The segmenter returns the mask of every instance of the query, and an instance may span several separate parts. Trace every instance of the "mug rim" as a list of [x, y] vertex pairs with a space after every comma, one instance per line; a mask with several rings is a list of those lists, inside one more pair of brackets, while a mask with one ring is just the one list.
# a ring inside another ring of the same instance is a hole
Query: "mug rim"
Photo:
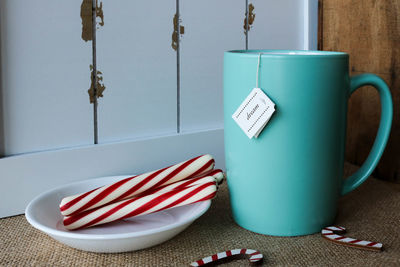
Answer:
[[227, 54], [235, 54], [245, 56], [254, 57], [258, 57], [261, 52], [261, 57], [287, 57], [289, 58], [298, 57], [302, 58], [307, 57], [348, 57], [349, 55], [344, 52], [331, 51], [309, 50], [288, 50], [268, 49], [258, 49], [254, 50], [231, 50], [224, 52]]

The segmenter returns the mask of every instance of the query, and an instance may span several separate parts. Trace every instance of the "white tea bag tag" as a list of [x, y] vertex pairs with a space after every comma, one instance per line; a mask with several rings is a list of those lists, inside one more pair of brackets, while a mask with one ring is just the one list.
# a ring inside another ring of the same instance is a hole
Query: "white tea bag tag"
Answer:
[[251, 92], [241, 104], [232, 116], [232, 117], [239, 126], [250, 139], [259, 135], [266, 125], [270, 119], [275, 110], [275, 105], [267, 95], [259, 88], [254, 88]]

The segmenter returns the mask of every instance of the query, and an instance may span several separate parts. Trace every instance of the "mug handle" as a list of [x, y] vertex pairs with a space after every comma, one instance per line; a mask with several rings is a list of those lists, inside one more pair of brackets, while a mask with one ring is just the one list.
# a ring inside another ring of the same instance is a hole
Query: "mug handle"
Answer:
[[393, 115], [393, 105], [390, 90], [385, 82], [377, 75], [367, 73], [359, 75], [353, 76], [350, 79], [350, 88], [349, 97], [355, 91], [362, 86], [371, 85], [376, 88], [379, 94], [381, 105], [381, 114], [378, 132], [371, 150], [367, 158], [360, 168], [352, 175], [343, 181], [341, 194], [344, 195], [352, 191], [364, 182], [372, 173], [379, 161], [385, 148], [390, 132]]

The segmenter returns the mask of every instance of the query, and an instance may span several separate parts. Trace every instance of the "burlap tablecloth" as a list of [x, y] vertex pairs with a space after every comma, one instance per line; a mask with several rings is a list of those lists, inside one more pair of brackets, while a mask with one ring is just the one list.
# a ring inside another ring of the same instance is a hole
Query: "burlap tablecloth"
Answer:
[[[220, 251], [236, 248], [251, 248], [260, 250], [265, 256], [264, 265], [338, 266], [344, 265], [359, 266], [400, 266], [400, 185], [392, 184], [374, 179], [370, 179], [359, 188], [341, 199], [339, 211], [336, 223], [347, 228], [349, 236], [383, 243], [385, 250], [381, 252], [364, 251], [334, 244], [321, 238], [320, 234], [298, 237], [272, 237], [253, 233], [241, 228], [234, 223], [231, 217], [228, 194], [226, 184], [222, 186], [217, 198], [213, 201], [212, 206], [208, 212], [192, 224], [188, 229], [169, 241], [155, 247], [136, 252], [113, 254], [99, 254], [80, 251], [61, 244], [39, 231], [30, 226], [23, 215], [7, 218], [0, 220], [0, 265], [25, 266], [187, 266], [193, 261]], [[237, 260], [226, 265], [228, 266], [248, 266], [247, 260]], [[346, 165], [346, 171], [354, 171], [354, 166]]]

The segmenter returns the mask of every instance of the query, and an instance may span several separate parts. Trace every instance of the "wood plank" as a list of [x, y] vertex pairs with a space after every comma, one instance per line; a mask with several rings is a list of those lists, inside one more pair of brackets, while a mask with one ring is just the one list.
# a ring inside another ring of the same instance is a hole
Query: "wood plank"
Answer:
[[245, 38], [243, 26], [243, 19], [245, 15], [245, 1], [233, 1], [227, 0], [213, 1], [209, 0], [199, 1], [192, 1], [180, 1], [180, 10], [182, 22], [184, 29], [180, 46], [181, 66], [181, 132], [194, 131], [200, 129], [206, 129], [219, 128], [223, 127], [222, 89], [223, 67], [223, 52], [228, 50], [237, 49], [245, 49]]
[[223, 129], [199, 132], [189, 134], [180, 134], [140, 140], [107, 144], [93, 145], [85, 147], [29, 154], [0, 159], [0, 176], [1, 180], [0, 195], [0, 203], [12, 203], [12, 205], [0, 205], [0, 217], [10, 216], [23, 213], [28, 203], [36, 196], [55, 187], [76, 181], [98, 177], [141, 173], [171, 165], [202, 154], [212, 154], [216, 161], [216, 168], [225, 169], [223, 145]]
[[305, 0], [300, 1], [296, 0], [264, 1], [266, 0], [249, 0], [249, 4], [255, 9], [249, 8], [249, 13], [250, 17], [254, 14], [254, 20], [249, 20], [250, 29], [248, 33], [249, 43], [249, 49], [308, 49], [308, 44], [305, 48], [304, 32], [305, 34], [304, 22]]
[[137, 1], [121, 0], [119, 1], [103, 1], [104, 26], [97, 29], [97, 69], [101, 71], [105, 88], [103, 95], [98, 101], [98, 112], [99, 142], [102, 143], [133, 138], [176, 133], [176, 53], [171, 47], [173, 28], [173, 20], [176, 4], [175, 0], [161, 1], [152, 0], [146, 1]]
[[12, 0], [4, 0], [0, 2], [1, 32], [1, 63], [2, 125], [3, 136], [2, 145], [3, 155], [10, 155], [93, 143], [92, 108], [89, 102], [87, 91], [90, 85], [91, 44], [81, 40], [82, 25], [80, 16], [81, 0], [65, 1], [42, 0], [34, 1]]
[[[343, 51], [350, 53], [350, 74], [358, 74], [366, 72], [371, 72], [380, 75], [387, 83], [391, 89], [394, 106], [394, 117], [391, 135], [385, 152], [374, 174], [378, 177], [400, 183], [400, 108], [398, 104], [400, 100], [400, 81], [399, 77], [400, 71], [400, 2], [396, 0], [367, 0], [363, 1], [349, 0], [323, 0], [323, 49]], [[347, 158], [351, 163], [362, 164], [369, 152], [375, 137], [380, 117], [378, 95], [372, 87], [366, 87], [355, 93], [350, 99], [348, 121]]]

